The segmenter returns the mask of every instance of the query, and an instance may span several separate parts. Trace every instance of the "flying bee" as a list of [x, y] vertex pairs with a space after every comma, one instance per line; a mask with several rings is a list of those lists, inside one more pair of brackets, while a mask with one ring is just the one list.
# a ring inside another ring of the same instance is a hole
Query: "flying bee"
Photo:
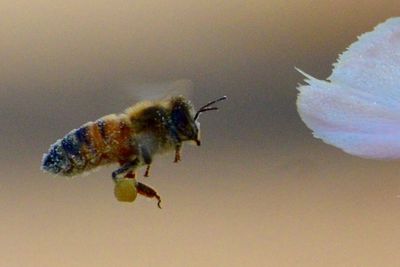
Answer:
[[[48, 173], [64, 176], [74, 176], [93, 169], [99, 166], [114, 163], [118, 163], [120, 167], [112, 172], [112, 178], [116, 184], [126, 178], [135, 179], [136, 170], [140, 167], [147, 166], [144, 176], [148, 176], [154, 155], [174, 151], [175, 155], [174, 162], [181, 161], [180, 153], [183, 142], [192, 142], [200, 146], [200, 124], [198, 120], [201, 113], [219, 109], [211, 105], [226, 99], [226, 95], [206, 104], [196, 112], [193, 105], [184, 96], [176, 96], [160, 101], [143, 101], [125, 110], [125, 112], [117, 115], [113, 114], [105, 116], [93, 122], [89, 122], [70, 132], [50, 146], [49, 150], [43, 157], [41, 168]], [[135, 191], [139, 194], [151, 198], [156, 198], [160, 208], [161, 199], [157, 192], [149, 186], [134, 180]]]

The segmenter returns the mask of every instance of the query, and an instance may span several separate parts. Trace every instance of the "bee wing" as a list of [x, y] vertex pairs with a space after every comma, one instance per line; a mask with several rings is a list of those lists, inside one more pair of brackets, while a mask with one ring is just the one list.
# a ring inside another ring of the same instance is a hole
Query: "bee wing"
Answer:
[[160, 100], [172, 95], [182, 95], [188, 98], [192, 95], [193, 91], [193, 84], [191, 80], [185, 79], [178, 79], [180, 80], [145, 83], [131, 83], [125, 87], [129, 94], [138, 101], [147, 100]]
[[302, 119], [313, 132], [314, 136], [351, 154], [367, 158], [400, 158], [400, 18], [392, 18], [379, 25], [371, 32], [364, 34], [343, 53], [335, 64], [331, 75], [327, 81], [318, 80], [300, 71], [306, 78], [307, 85], [298, 86], [299, 93], [297, 101], [298, 111]]

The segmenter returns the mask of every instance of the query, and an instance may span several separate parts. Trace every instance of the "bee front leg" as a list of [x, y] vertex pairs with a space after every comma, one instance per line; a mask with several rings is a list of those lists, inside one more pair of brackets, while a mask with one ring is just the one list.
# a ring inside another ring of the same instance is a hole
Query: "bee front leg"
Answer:
[[135, 170], [139, 165], [140, 163], [139, 159], [135, 159], [135, 160], [124, 163], [121, 167], [116, 170], [112, 172], [112, 177], [115, 183], [118, 179], [120, 179], [126, 177], [132, 176]]
[[176, 146], [175, 149], [175, 156], [174, 163], [176, 163], [180, 161], [181, 161], [181, 149], [182, 145], [180, 144]]
[[137, 182], [136, 185], [137, 193], [138, 193], [146, 197], [151, 198], [156, 198], [158, 201], [157, 205], [161, 210], [161, 199], [159, 195], [158, 194], [155, 189], [151, 188], [151, 187], [139, 182]]

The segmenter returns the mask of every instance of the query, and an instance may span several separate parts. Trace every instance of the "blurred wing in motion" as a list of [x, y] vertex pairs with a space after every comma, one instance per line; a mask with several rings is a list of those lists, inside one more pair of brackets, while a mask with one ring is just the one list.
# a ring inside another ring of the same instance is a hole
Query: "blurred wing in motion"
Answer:
[[302, 85], [298, 87], [299, 92], [297, 102], [297, 109], [303, 121], [313, 132], [314, 136], [351, 154], [366, 158], [389, 159], [400, 158], [400, 17], [389, 19], [376, 27], [373, 31], [364, 34], [343, 53], [335, 64], [331, 76], [325, 81], [316, 79], [299, 70], [306, 78], [307, 85]]
[[127, 90], [127, 95], [131, 95], [135, 101], [152, 100], [158, 100], [166, 98], [170, 96], [182, 95], [186, 97], [186, 98], [190, 98], [193, 92], [193, 84], [191, 80], [185, 79], [179, 79], [181, 80], [167, 81], [158, 82], [142, 83], [136, 83], [132, 82], [123, 87]]

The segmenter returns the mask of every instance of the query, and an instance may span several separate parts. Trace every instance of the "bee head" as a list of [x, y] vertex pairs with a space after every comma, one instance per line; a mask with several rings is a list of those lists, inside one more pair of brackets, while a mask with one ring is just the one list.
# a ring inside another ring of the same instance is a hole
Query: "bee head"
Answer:
[[194, 141], [199, 147], [200, 143], [200, 124], [198, 120], [200, 114], [204, 112], [219, 109], [216, 107], [211, 107], [211, 105], [226, 99], [226, 96], [219, 98], [208, 103], [202, 107], [196, 112], [192, 104], [187, 100], [183, 97], [180, 96], [173, 99], [171, 117], [172, 122], [175, 128], [179, 138], [183, 141]]

